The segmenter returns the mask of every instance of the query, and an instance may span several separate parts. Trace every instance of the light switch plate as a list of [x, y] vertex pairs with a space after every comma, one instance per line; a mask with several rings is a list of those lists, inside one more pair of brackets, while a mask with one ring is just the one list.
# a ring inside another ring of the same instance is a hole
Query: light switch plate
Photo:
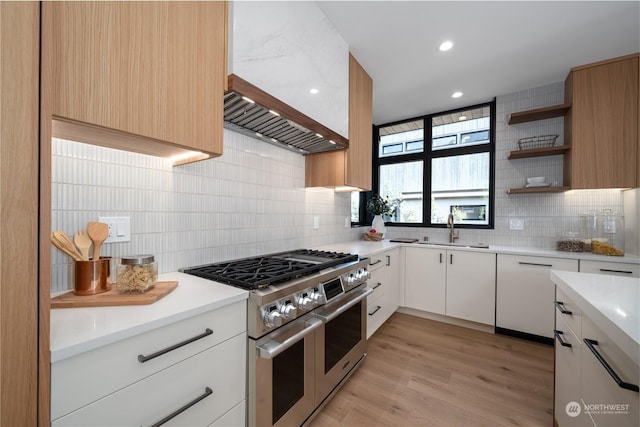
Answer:
[[523, 230], [524, 228], [524, 220], [522, 219], [517, 219], [511, 218], [509, 221], [509, 226], [510, 230]]
[[130, 217], [99, 217], [98, 221], [107, 224], [109, 229], [109, 235], [103, 243], [108, 243], [127, 242], [131, 241], [131, 236]]

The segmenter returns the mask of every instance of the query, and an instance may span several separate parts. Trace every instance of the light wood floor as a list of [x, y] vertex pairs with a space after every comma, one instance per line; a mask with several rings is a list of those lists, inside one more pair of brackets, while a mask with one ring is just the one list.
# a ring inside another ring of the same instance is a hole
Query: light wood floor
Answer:
[[363, 426], [434, 426], [453, 427], [476, 426], [536, 426], [551, 427], [553, 423], [553, 347], [509, 337], [481, 332], [399, 313], [395, 313], [369, 340], [368, 356], [358, 370], [317, 416], [310, 427]]

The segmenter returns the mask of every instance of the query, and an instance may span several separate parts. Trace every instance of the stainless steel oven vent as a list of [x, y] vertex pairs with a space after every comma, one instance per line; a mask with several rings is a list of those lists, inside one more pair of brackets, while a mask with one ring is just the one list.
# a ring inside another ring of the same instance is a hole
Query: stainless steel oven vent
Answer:
[[306, 116], [235, 76], [231, 75], [229, 79], [229, 90], [224, 97], [224, 127], [301, 154], [315, 153], [347, 148], [349, 143], [345, 138], [314, 121]]

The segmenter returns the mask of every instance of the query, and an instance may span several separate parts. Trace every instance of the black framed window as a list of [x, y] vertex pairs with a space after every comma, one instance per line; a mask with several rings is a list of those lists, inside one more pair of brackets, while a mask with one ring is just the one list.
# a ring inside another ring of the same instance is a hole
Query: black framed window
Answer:
[[[387, 197], [396, 202], [397, 206], [393, 216], [385, 218], [386, 225], [430, 227], [446, 227], [448, 214], [453, 214], [457, 226], [464, 228], [494, 228], [495, 148], [495, 99], [490, 102], [374, 127], [373, 182], [374, 193]], [[372, 197], [370, 192], [352, 196], [352, 224], [367, 225], [371, 219], [365, 211], [367, 197]], [[358, 221], [354, 221], [353, 208], [358, 205]], [[424, 141], [432, 142], [425, 146]]]

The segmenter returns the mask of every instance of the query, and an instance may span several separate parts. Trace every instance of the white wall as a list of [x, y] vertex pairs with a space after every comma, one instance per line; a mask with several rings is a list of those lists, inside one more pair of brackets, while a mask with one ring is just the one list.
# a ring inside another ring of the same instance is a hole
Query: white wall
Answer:
[[[291, 249], [304, 248], [359, 238], [361, 230], [344, 228], [344, 219], [350, 216], [350, 193], [304, 189], [304, 157], [300, 155], [225, 129], [224, 138], [224, 156], [174, 168], [166, 159], [126, 152], [57, 139], [53, 139], [52, 196], [52, 230], [61, 229], [71, 235], [86, 226], [87, 221], [97, 221], [99, 216], [131, 216], [132, 242], [103, 245], [103, 255], [117, 256], [145, 253], [155, 254], [161, 272], [175, 271], [180, 268], [236, 258]], [[52, 291], [69, 289], [69, 258], [52, 247]], [[319, 216], [319, 229], [313, 229], [313, 216]]]

